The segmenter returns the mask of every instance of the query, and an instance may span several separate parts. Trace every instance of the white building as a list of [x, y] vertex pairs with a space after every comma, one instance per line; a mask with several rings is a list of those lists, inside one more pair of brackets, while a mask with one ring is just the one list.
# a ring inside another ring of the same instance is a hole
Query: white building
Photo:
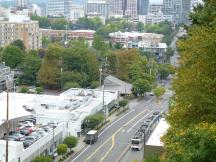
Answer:
[[110, 38], [112, 43], [120, 43], [126, 46], [127, 46], [129, 41], [136, 42], [143, 41], [153, 43], [155, 43], [153, 44], [161, 42], [163, 37], [165, 37], [161, 34], [149, 33], [130, 32], [119, 32], [121, 31], [117, 32], [111, 33], [109, 35]]
[[[51, 121], [59, 122], [59, 125], [54, 130], [43, 137], [27, 148], [25, 150], [22, 142], [9, 141], [9, 162], [29, 162], [36, 156], [46, 154], [51, 154], [52, 150], [53, 138], [53, 134], [54, 132], [54, 144], [56, 147], [61, 140], [67, 135], [79, 136], [82, 130], [81, 125], [86, 116], [99, 112], [105, 113], [102, 105], [103, 101], [103, 93], [101, 90], [81, 89], [71, 89], [57, 96], [44, 95], [26, 94], [14, 93], [10, 93], [9, 98], [10, 96], [9, 105], [10, 105], [9, 109], [10, 129], [11, 131], [17, 128], [17, 123], [22, 120], [31, 115], [36, 116], [37, 124], [43, 123], [47, 123]], [[4, 137], [5, 131], [4, 127], [5, 123], [6, 111], [6, 93], [1, 93], [0, 96], [1, 113], [0, 114], [0, 129], [1, 131], [0, 138]], [[118, 91], [107, 91], [107, 89], [104, 93], [104, 104], [105, 110], [107, 110], [114, 105], [116, 100], [118, 97]], [[5, 141], [0, 139], [0, 162], [4, 161], [5, 151]], [[33, 108], [33, 113], [30, 113], [25, 110], [24, 107]]]
[[74, 22], [78, 20], [80, 18], [85, 16], [84, 11], [84, 7], [80, 5], [72, 5], [70, 11], [69, 20]]
[[42, 12], [41, 8], [37, 5], [36, 4], [32, 4], [31, 10], [32, 14], [40, 16], [42, 16]]

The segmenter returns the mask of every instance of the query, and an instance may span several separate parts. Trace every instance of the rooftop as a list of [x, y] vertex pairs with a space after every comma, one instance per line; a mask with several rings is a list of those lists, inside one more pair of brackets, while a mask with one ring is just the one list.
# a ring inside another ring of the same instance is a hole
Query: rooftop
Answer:
[[160, 139], [166, 132], [169, 127], [169, 126], [165, 119], [163, 118], [161, 118], [158, 124], [154, 130], [146, 143], [146, 145], [159, 146], [163, 146], [163, 144]]
[[109, 36], [112, 37], [126, 37], [124, 38], [131, 37], [140, 37], [138, 36], [143, 37], [153, 37], [162, 38], [163, 36], [162, 34], [150, 33], [142, 33], [133, 31], [131, 32], [125, 32], [117, 31], [119, 32], [110, 33]]
[[[102, 102], [102, 91], [98, 90], [86, 89], [80, 89], [76, 88], [74, 89], [70, 89], [67, 91], [62, 93], [58, 96], [46, 95], [28, 94], [16, 93], [9, 93], [9, 119], [12, 119], [24, 116], [30, 115], [32, 114], [25, 110], [27, 108], [32, 109], [34, 113], [42, 115], [46, 115], [48, 111], [53, 114], [60, 114], [64, 113], [69, 114], [74, 118], [70, 120], [78, 120], [78, 118], [83, 119], [84, 116], [91, 114], [94, 108], [99, 106]], [[7, 101], [5, 92], [0, 93], [0, 103], [1, 107], [0, 120], [0, 126], [4, 122], [6, 115], [6, 101]], [[105, 91], [104, 101], [105, 105], [110, 103], [113, 100], [117, 98], [117, 92], [111, 91]]]

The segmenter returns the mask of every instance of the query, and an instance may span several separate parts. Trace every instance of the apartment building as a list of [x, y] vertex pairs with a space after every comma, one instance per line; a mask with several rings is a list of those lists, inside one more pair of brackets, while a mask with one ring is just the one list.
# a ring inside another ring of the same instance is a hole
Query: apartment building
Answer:
[[6, 88], [6, 83], [9, 87], [10, 89], [13, 85], [14, 72], [12, 71], [11, 71], [10, 67], [6, 66], [5, 65], [4, 63], [0, 63], [0, 92], [4, 91]]
[[15, 40], [19, 40], [18, 39], [22, 40], [27, 50], [34, 49], [38, 49], [42, 47], [42, 36], [39, 30], [39, 23], [36, 21], [29, 21], [31, 20], [27, 18], [22, 16], [23, 15], [17, 15], [9, 17], [9, 21], [0, 21], [0, 46], [3, 47], [8, 45]]
[[72, 39], [85, 38], [83, 39], [89, 40], [93, 40], [95, 31], [91, 30], [66, 30], [68, 31], [64, 30], [60, 30], [44, 29], [40, 29], [41, 32], [43, 36], [47, 37], [51, 39], [57, 39], [55, 38], [62, 40], [64, 40], [67, 35], [67, 39], [71, 40]]
[[162, 34], [148, 33], [129, 32], [122, 32], [118, 31], [120, 32], [110, 33], [109, 36], [110, 38], [112, 43], [120, 43], [127, 46], [129, 41], [136, 42], [142, 41], [147, 42], [151, 42], [152, 44], [156, 44], [161, 42], [163, 37], [163, 35]]

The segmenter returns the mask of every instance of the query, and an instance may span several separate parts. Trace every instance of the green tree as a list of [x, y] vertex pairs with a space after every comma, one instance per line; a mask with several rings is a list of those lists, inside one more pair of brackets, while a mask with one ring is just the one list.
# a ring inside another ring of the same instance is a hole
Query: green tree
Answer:
[[175, 93], [174, 101], [175, 103], [169, 112], [168, 119], [170, 126], [167, 133], [163, 139], [166, 152], [165, 153], [165, 157], [167, 161], [195, 162], [200, 161], [215, 162], [216, 132], [215, 133], [216, 128], [215, 124], [216, 120], [215, 116], [216, 112], [215, 106], [216, 104], [216, 82], [215, 77], [216, 65], [216, 50], [215, 46], [216, 42], [216, 29], [215, 16], [216, 2], [211, 0], [205, 0], [203, 6], [199, 6], [192, 15], [192, 25], [188, 29], [188, 38], [181, 40], [178, 44], [180, 51], [181, 58], [180, 59], [180, 66], [177, 71], [177, 74], [174, 81], [173, 86]]
[[20, 78], [22, 84], [36, 84], [36, 81], [37, 73], [41, 66], [41, 60], [37, 54], [37, 52], [35, 51], [30, 51], [25, 57], [19, 67], [20, 69], [23, 73], [21, 77]]
[[144, 24], [142, 22], [138, 22], [136, 26], [137, 31], [142, 32], [144, 29]]
[[37, 94], [42, 94], [44, 91], [43, 87], [36, 87], [36, 89], [35, 89]]
[[163, 87], [157, 86], [159, 87], [154, 88], [153, 91], [154, 95], [158, 98], [156, 99], [160, 99], [161, 96], [165, 93], [166, 89]]
[[70, 150], [76, 146], [78, 142], [77, 138], [73, 136], [69, 136], [65, 138], [63, 142], [63, 143], [67, 145], [68, 148], [70, 148]]
[[19, 93], [28, 93], [29, 92], [29, 88], [25, 86], [22, 86], [20, 89]]
[[80, 88], [80, 85], [76, 82], [65, 82], [63, 86], [63, 90], [67, 90], [71, 88]]
[[51, 28], [57, 30], [65, 30], [66, 29], [66, 25], [68, 25], [67, 21], [65, 20], [67, 19], [62, 18], [58, 18], [51, 21]]
[[104, 40], [101, 36], [97, 35], [95, 35], [94, 38], [92, 45], [95, 49], [99, 51], [101, 56], [105, 56], [107, 54], [108, 50], [109, 49], [108, 44], [106, 44]]
[[52, 160], [52, 158], [48, 156], [38, 156], [34, 158], [31, 162], [51, 162]]
[[175, 69], [172, 65], [168, 64], [160, 64], [158, 70], [158, 71], [160, 75], [161, 80], [162, 79], [166, 79], [169, 75], [170, 74], [174, 74], [175, 73]]
[[201, 124], [194, 125], [190, 125], [184, 128], [185, 129], [180, 129], [173, 127], [169, 129], [166, 135], [162, 140], [166, 142], [165, 148], [166, 152], [164, 156], [167, 160], [171, 161], [192, 162], [196, 162], [200, 161], [205, 162], [215, 162], [215, 158], [216, 150], [215, 148], [216, 144], [216, 126], [215, 124], [203, 123], [199, 123]]
[[43, 61], [40, 69], [39, 70], [37, 78], [38, 82], [44, 86], [51, 88], [55, 88], [59, 87], [60, 83], [60, 69], [61, 71], [60, 64], [60, 59], [62, 52], [63, 48], [55, 44], [53, 44], [49, 46], [46, 54]]
[[151, 90], [151, 86], [149, 82], [149, 81], [141, 79], [137, 79], [133, 84], [133, 86], [132, 90], [134, 95], [137, 96], [143, 96], [145, 92], [149, 92]]
[[31, 20], [38, 21], [39, 21], [39, 27], [42, 28], [46, 28], [46, 29], [51, 27], [51, 23], [49, 19], [46, 17], [42, 17], [35, 15], [31, 15], [31, 18], [30, 16]]
[[120, 107], [124, 107], [128, 104], [128, 100], [124, 99], [119, 101], [119, 105]]
[[24, 41], [18, 40], [13, 41], [10, 45], [15, 46], [22, 50], [23, 51], [25, 51], [25, 46], [23, 42]]
[[18, 48], [19, 47], [13, 46], [9, 45], [11, 46], [7, 46], [3, 51], [2, 55], [2, 59], [6, 64], [8, 66], [12, 68], [16, 68], [18, 64], [19, 64], [23, 61], [24, 57], [24, 55], [23, 51]]
[[169, 62], [170, 60], [170, 56], [171, 58], [174, 54], [174, 50], [172, 48], [168, 47], [166, 52], [165, 53], [166, 61]]
[[84, 128], [96, 129], [94, 128], [98, 127], [98, 125], [104, 121], [104, 115], [102, 114], [95, 114], [93, 115], [87, 116], [84, 121]]
[[58, 155], [63, 155], [67, 153], [67, 148], [68, 148], [66, 144], [59, 144], [57, 147], [57, 151]]
[[114, 48], [117, 49], [122, 49], [123, 47], [123, 45], [122, 44], [117, 42], [117, 43], [114, 44]]

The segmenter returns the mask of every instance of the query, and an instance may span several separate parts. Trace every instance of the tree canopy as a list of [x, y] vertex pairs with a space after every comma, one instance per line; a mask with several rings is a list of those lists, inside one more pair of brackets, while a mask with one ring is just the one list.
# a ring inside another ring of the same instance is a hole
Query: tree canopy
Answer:
[[216, 103], [216, 61], [216, 47], [215, 49], [216, 41], [216, 31], [215, 16], [216, 2], [211, 0], [204, 0], [204, 6], [199, 6], [195, 9], [195, 13], [192, 14], [192, 25], [188, 29], [188, 38], [181, 40], [178, 44], [181, 56], [180, 63], [180, 67], [177, 71], [177, 74], [173, 84], [173, 88], [175, 92], [175, 95], [173, 99], [175, 104], [171, 108], [168, 116], [168, 120], [170, 124], [170, 127], [167, 133], [163, 138], [165, 146], [165, 153], [164, 157], [168, 161], [195, 162], [198, 161], [215, 162], [215, 157], [216, 139], [215, 135], [216, 125], [215, 126], [216, 118], [216, 111], [215, 107]]
[[69, 147], [67, 148], [70, 148], [70, 150], [76, 146], [78, 142], [77, 138], [73, 136], [69, 136], [65, 138], [63, 142], [65, 144]]
[[36, 51], [29, 51], [29, 52], [25, 57], [22, 62], [19, 66], [19, 68], [23, 73], [21, 77], [20, 78], [21, 83], [26, 84], [36, 84], [36, 81], [37, 73], [40, 68], [41, 64], [41, 60], [38, 55]]
[[3, 50], [2, 56], [2, 60], [6, 63], [6, 65], [12, 68], [16, 68], [23, 60], [24, 58], [24, 54], [22, 50], [15, 46], [10, 46], [12, 45], [8, 46]]
[[51, 162], [52, 161], [51, 157], [47, 156], [37, 156], [39, 157], [35, 157], [31, 162]]
[[18, 40], [13, 41], [10, 45], [15, 46], [22, 50], [23, 51], [25, 51], [25, 46], [23, 42], [24, 41]]

